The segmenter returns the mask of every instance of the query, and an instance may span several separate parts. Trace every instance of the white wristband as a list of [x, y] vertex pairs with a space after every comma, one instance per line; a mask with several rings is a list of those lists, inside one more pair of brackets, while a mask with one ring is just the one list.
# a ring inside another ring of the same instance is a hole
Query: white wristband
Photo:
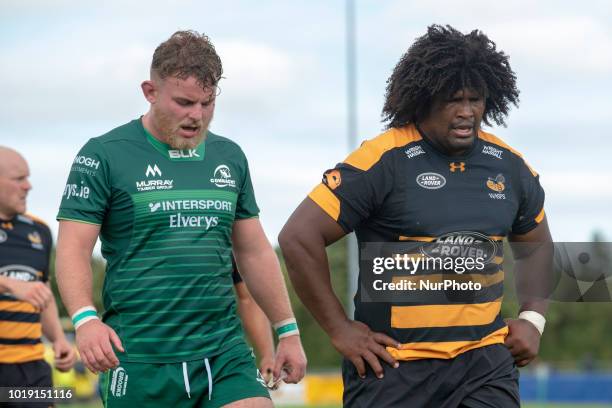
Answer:
[[95, 307], [91, 306], [86, 306], [77, 310], [72, 316], [72, 321], [75, 331], [81, 326], [87, 322], [93, 320], [99, 319]]
[[533, 324], [542, 336], [545, 327], [546, 319], [540, 313], [533, 311], [524, 311], [519, 314], [518, 318], [521, 319], [526, 320]]

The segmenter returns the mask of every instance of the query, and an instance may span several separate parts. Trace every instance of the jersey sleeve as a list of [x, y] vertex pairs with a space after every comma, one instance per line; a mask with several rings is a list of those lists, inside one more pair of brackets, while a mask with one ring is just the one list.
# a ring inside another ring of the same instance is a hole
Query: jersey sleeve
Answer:
[[519, 171], [521, 195], [518, 212], [513, 224], [512, 229], [512, 234], [524, 234], [534, 229], [544, 218], [544, 207], [545, 193], [539, 181], [539, 175], [526, 164], [524, 160], [520, 160], [519, 165]]
[[235, 219], [244, 219], [256, 217], [259, 215], [259, 209], [256, 202], [254, 191], [250, 175], [249, 165], [247, 159], [243, 156], [243, 164], [244, 168], [242, 184], [238, 193]]
[[90, 139], [78, 153], [72, 165], [64, 191], [57, 219], [62, 220], [71, 220], [94, 224], [101, 225], [106, 213], [111, 192], [109, 172], [109, 162], [100, 143], [95, 139]]
[[338, 164], [335, 168], [324, 172], [322, 182], [312, 190], [308, 197], [312, 200], [342, 227], [346, 233], [353, 231], [362, 221], [370, 217], [383, 203], [385, 198], [391, 189], [393, 181], [393, 175], [383, 156], [383, 152], [377, 147], [374, 141], [366, 141], [342, 163]]

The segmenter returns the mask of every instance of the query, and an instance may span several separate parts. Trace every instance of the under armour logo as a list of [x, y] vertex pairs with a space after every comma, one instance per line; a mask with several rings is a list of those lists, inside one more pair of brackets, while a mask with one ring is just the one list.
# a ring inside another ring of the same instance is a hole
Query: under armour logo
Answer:
[[157, 175], [157, 176], [161, 177], [162, 175], [162, 173], [158, 166], [156, 164], [152, 167], [151, 165], [148, 165], [146, 171], [145, 176], [148, 177]]
[[459, 172], [464, 172], [465, 170], [465, 162], [461, 162], [455, 163], [457, 162], [451, 162], [450, 164], [449, 162], [450, 171], [454, 173], [457, 170], [461, 171]]

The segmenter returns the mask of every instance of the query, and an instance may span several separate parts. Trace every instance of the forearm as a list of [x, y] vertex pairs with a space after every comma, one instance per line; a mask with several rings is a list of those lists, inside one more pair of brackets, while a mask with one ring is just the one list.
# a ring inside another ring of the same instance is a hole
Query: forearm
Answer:
[[2, 293], [6, 292], [13, 293], [12, 285], [11, 284], [13, 279], [5, 276], [0, 276], [0, 292]]
[[547, 261], [548, 256], [546, 247], [542, 247], [529, 256], [525, 258], [515, 261], [515, 276], [516, 290], [521, 312], [530, 310], [535, 311], [544, 316], [548, 308], [553, 278], [552, 273], [552, 253]]
[[554, 248], [553, 244], [551, 240], [547, 240], [543, 242], [529, 242], [513, 243], [513, 249], [515, 256], [515, 280], [517, 296], [520, 306], [520, 311], [534, 311], [539, 313], [544, 316], [548, 308], [549, 300], [553, 290], [554, 278], [553, 266]]
[[263, 312], [253, 300], [240, 300], [238, 310], [246, 333], [259, 358], [270, 357], [274, 357], [274, 345], [270, 322]]
[[272, 322], [278, 322], [293, 317], [286, 287], [280, 270], [280, 266], [277, 257], [267, 240], [260, 248], [236, 253], [236, 261], [245, 283], [248, 289], [255, 301], [261, 308], [267, 317]]
[[55, 301], [56, 300], [52, 299], [48, 306], [41, 313], [41, 319], [42, 331], [45, 337], [52, 343], [64, 337], [65, 337], [61, 323], [59, 319], [57, 306]]
[[296, 292], [303, 303], [325, 331], [331, 336], [340, 325], [348, 321], [346, 314], [341, 303], [333, 290], [330, 278], [330, 272], [324, 239], [316, 234], [309, 235], [305, 230], [302, 234], [281, 233], [279, 240], [289, 275]]
[[91, 253], [74, 245], [68, 241], [62, 241], [61, 238], [58, 242], [56, 261], [56, 275], [59, 289], [62, 300], [70, 315], [74, 314], [80, 308], [93, 305], [92, 288], [92, 273], [90, 261], [91, 257]]

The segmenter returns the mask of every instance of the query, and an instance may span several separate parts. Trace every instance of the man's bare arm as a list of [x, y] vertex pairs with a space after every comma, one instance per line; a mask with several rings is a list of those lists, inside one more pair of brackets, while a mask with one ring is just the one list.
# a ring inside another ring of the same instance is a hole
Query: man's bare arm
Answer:
[[[535, 229], [526, 234], [509, 236], [509, 241], [515, 258], [514, 273], [517, 294], [521, 312], [528, 311], [534, 311], [544, 316], [547, 310], [553, 282], [553, 275], [552, 271], [554, 250], [551, 236], [546, 217]], [[509, 333], [505, 343], [510, 350], [518, 366], [525, 366], [537, 356], [541, 337], [539, 330], [529, 321], [522, 319], [508, 319]]]
[[244, 282], [238, 282], [234, 287], [237, 295], [238, 303], [238, 313], [241, 319], [244, 329], [260, 360], [259, 369], [267, 382], [272, 374], [274, 366], [274, 342], [270, 322], [264, 313], [251, 296]]
[[[264, 233], [258, 218], [251, 218], [242, 220], [237, 220], [234, 224], [232, 237], [234, 254], [238, 268], [248, 288], [256, 302], [262, 309], [270, 321], [276, 323], [293, 317], [287, 291], [278, 260]], [[296, 383], [304, 377], [306, 366], [306, 358], [298, 335], [281, 338], [277, 350], [273, 372], [275, 378], [279, 378], [284, 366], [288, 375], [285, 382]]]
[[52, 344], [54, 352], [54, 366], [61, 371], [68, 371], [74, 364], [76, 357], [73, 347], [67, 340], [60, 322], [56, 303], [53, 297], [47, 308], [41, 312], [41, 321], [42, 331], [44, 335]]
[[[56, 260], [56, 275], [62, 299], [70, 315], [85, 306], [93, 306], [92, 285], [91, 255], [99, 233], [100, 228], [98, 225], [62, 220], [59, 226]], [[76, 341], [83, 363], [93, 372], [103, 372], [110, 368], [117, 366], [119, 362], [110, 344], [123, 351], [119, 338], [113, 330], [99, 320], [92, 320], [85, 323], [76, 330]]]
[[379, 378], [384, 375], [379, 357], [394, 367], [398, 364], [386, 350], [384, 346], [399, 347], [398, 342], [381, 333], [374, 333], [363, 323], [350, 320], [346, 315], [341, 303], [335, 294], [331, 283], [329, 266], [325, 247], [343, 237], [345, 233], [337, 223], [310, 199], [306, 198], [293, 213], [285, 225], [279, 236], [279, 243], [283, 252], [291, 280], [300, 299], [330, 337], [334, 346], [355, 365], [360, 376], [365, 376], [365, 363], [369, 364]]
[[42, 282], [28, 282], [4, 276], [0, 276], [0, 293], [8, 292], [16, 298], [29, 303], [40, 310], [44, 310], [49, 304], [52, 298], [52, 294], [49, 288]]

